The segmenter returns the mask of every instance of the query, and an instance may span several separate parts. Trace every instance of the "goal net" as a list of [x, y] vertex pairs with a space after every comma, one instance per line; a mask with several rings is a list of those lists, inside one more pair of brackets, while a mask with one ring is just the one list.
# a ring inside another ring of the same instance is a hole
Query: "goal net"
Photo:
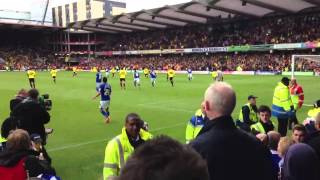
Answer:
[[292, 79], [295, 75], [295, 72], [313, 72], [316, 74], [314, 75], [320, 76], [320, 55], [292, 55], [291, 60], [291, 73]]

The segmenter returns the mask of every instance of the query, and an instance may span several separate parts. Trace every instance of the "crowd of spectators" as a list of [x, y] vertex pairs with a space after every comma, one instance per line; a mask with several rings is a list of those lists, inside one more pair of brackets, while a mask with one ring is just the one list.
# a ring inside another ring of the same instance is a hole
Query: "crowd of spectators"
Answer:
[[[272, 54], [268, 53], [258, 53], [230, 54], [224, 53], [226, 54], [201, 54], [177, 55], [133, 56], [117, 56], [105, 58], [99, 58], [88, 60], [84, 60], [80, 62], [79, 66], [84, 68], [84, 69], [92, 67], [110, 68], [118, 66], [121, 67], [125, 67], [129, 69], [142, 69], [145, 67], [158, 70], [166, 70], [170, 67], [174, 67], [175, 70], [186, 70], [188, 67], [195, 71], [219, 70], [228, 71], [235, 71], [240, 66], [243, 71], [273, 71], [271, 72], [288, 71], [291, 69], [291, 54], [287, 53], [276, 53]], [[296, 71], [313, 71], [320, 67], [318, 62], [303, 60], [301, 61], [297, 61], [295, 67]]]
[[54, 64], [60, 65], [61, 63], [58, 62], [53, 55], [49, 50], [44, 50], [40, 47], [23, 47], [19, 46], [17, 47], [11, 47], [1, 48], [0, 51], [0, 57], [3, 61], [0, 65], [0, 69], [6, 69], [6, 68], [18, 70], [25, 70], [29, 68], [30, 67], [37, 67], [37, 69], [47, 69], [47, 66], [51, 66], [49, 65]]
[[118, 36], [110, 36], [104, 48], [106, 50], [133, 50], [156, 49], [196, 48], [197, 47], [215, 47], [252, 44], [267, 44], [288, 43], [314, 41], [318, 40], [320, 36], [320, 32], [319, 28], [320, 22], [320, 14], [317, 12], [313, 13], [275, 17], [266, 17], [262, 19], [244, 20], [216, 24], [209, 24], [201, 26], [195, 26], [169, 29], [165, 30], [144, 32], [130, 33], [125, 33]]

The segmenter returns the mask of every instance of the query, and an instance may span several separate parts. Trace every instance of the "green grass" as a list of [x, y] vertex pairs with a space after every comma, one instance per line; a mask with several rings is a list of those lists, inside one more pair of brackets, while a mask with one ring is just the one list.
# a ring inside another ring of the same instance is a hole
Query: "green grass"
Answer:
[[[72, 72], [58, 72], [57, 84], [53, 84], [48, 72], [40, 72], [36, 78], [36, 85], [41, 93], [49, 93], [50, 97], [53, 101], [53, 108], [51, 112], [51, 122], [46, 126], [54, 128], [54, 133], [49, 137], [47, 148], [53, 160], [53, 164], [60, 176], [64, 179], [72, 180], [77, 179], [89, 180], [102, 179], [102, 170], [104, 155], [104, 149], [109, 139], [119, 134], [124, 123], [124, 119], [127, 114], [131, 112], [137, 112], [143, 119], [147, 121], [153, 134], [166, 134], [184, 143], [185, 125], [189, 119], [200, 106], [203, 96], [204, 91], [212, 81], [209, 75], [195, 75], [192, 82], [187, 81], [186, 75], [178, 75], [175, 79], [176, 86], [173, 89], [166, 80], [164, 75], [158, 76], [156, 88], [152, 88], [150, 80], [142, 77], [142, 85], [141, 90], [133, 88], [131, 76], [127, 80], [127, 91], [121, 91], [119, 87], [119, 81], [118, 77], [109, 79], [113, 89], [111, 104], [111, 110], [112, 124], [104, 125], [103, 118], [98, 109], [99, 100], [90, 99], [96, 94], [95, 89], [95, 73], [84, 72], [80, 72], [77, 78], [72, 78]], [[281, 78], [281, 76], [225, 76], [225, 81], [231, 84], [237, 92], [237, 106], [232, 116], [237, 117], [241, 106], [246, 103], [248, 94], [253, 94], [259, 97], [257, 100], [258, 105], [264, 104], [271, 105], [274, 87]], [[9, 115], [9, 101], [16, 93], [21, 88], [29, 88], [28, 81], [25, 73], [19, 72], [4, 72], [0, 74], [0, 123]], [[305, 93], [305, 103], [312, 104], [316, 99], [320, 99], [318, 92], [320, 88], [319, 78], [315, 77], [298, 77], [298, 82], [303, 86]], [[304, 107], [297, 113], [300, 120], [306, 117], [307, 110], [311, 107]]]

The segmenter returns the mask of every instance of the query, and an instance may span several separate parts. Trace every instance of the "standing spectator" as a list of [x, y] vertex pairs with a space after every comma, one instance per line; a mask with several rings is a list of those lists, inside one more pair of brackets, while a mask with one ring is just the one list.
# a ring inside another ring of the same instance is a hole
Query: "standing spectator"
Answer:
[[297, 124], [298, 124], [298, 120], [296, 116], [296, 112], [302, 107], [304, 100], [304, 94], [302, 86], [300, 86], [297, 82], [295, 78], [293, 78], [292, 80], [291, 78], [291, 82], [290, 91], [291, 97], [294, 108], [295, 111], [293, 115], [290, 119], [289, 124], [289, 129], [292, 129], [293, 126]]
[[295, 125], [293, 129], [292, 138], [295, 143], [303, 143], [306, 137], [306, 130], [305, 126], [298, 124], [296, 125]]
[[109, 180], [119, 175], [120, 172], [129, 156], [133, 153], [135, 149], [144, 143], [148, 140], [152, 138], [152, 135], [146, 131], [142, 129], [143, 123], [139, 115], [134, 113], [127, 114], [125, 121], [125, 126], [122, 130], [121, 134], [117, 136], [110, 141], [108, 143], [105, 150], [105, 155], [103, 173], [103, 180]]
[[241, 110], [239, 114], [239, 120], [237, 121], [237, 125], [242, 129], [248, 132], [250, 132], [250, 126], [258, 122], [257, 108], [256, 103], [256, 99], [257, 97], [253, 95], [249, 95], [248, 98], [248, 103], [243, 106], [242, 106]]
[[283, 172], [283, 176], [280, 180], [318, 180], [320, 179], [319, 162], [318, 157], [315, 152], [309, 145], [301, 143], [300, 143], [291, 146], [286, 154], [284, 160]]
[[[202, 103], [205, 113], [209, 120], [202, 129], [196, 139], [190, 145], [207, 161], [210, 178], [212, 180], [230, 180], [239, 179], [254, 180], [258, 179], [263, 180], [272, 180], [276, 179], [272, 172], [272, 167], [271, 154], [265, 146], [254, 137], [240, 130], [235, 126], [231, 115], [236, 103], [236, 96], [234, 91], [230, 85], [226, 83], [219, 82], [212, 85], [206, 90], [203, 103]], [[236, 148], [237, 153], [233, 152]]]
[[282, 82], [279, 82], [274, 91], [273, 100], [272, 111], [272, 115], [278, 118], [278, 130], [281, 135], [282, 136], [286, 136], [287, 132], [288, 121], [291, 116], [294, 109], [290, 96], [290, 92], [288, 87], [289, 85], [289, 81], [290, 81], [287, 77], [283, 77], [281, 81]]
[[261, 105], [258, 110], [259, 116], [260, 121], [252, 125], [251, 125], [250, 129], [251, 128], [252, 133], [256, 135], [256, 134], [261, 133], [265, 134], [269, 132], [274, 130], [274, 126], [271, 120], [270, 119], [271, 115], [271, 111], [269, 107], [264, 105]]
[[165, 136], [160, 136], [147, 142], [136, 150], [128, 160], [125, 166], [121, 171], [120, 175], [119, 180], [208, 180], [209, 176], [206, 163], [197, 152], [196, 152], [190, 147], [181, 144], [177, 141]]

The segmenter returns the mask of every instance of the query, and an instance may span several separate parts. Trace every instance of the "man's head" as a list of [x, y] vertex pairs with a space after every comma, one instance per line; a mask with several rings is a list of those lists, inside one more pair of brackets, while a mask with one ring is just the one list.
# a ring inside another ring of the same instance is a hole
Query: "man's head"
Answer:
[[300, 143], [304, 142], [304, 141], [306, 134], [306, 130], [305, 126], [298, 124], [294, 126], [292, 135], [292, 139], [293, 139], [295, 143]]
[[280, 142], [281, 134], [275, 131], [270, 131], [267, 133], [268, 139], [268, 147], [272, 150], [277, 151], [279, 140]]
[[202, 103], [203, 108], [205, 112], [205, 113], [209, 119], [213, 119], [222, 116], [226, 116], [231, 115], [232, 112], [236, 104], [236, 96], [234, 91], [230, 85], [226, 83], [222, 82], [218, 82], [209, 86], [206, 91], [204, 96], [204, 100]]
[[109, 80], [108, 79], [107, 77], [103, 77], [102, 81], [105, 83]]
[[28, 96], [28, 92], [24, 89], [23, 88], [19, 90], [17, 96], [22, 97], [27, 97]]
[[27, 131], [20, 129], [16, 129], [9, 135], [6, 144], [6, 148], [10, 151], [19, 151], [26, 150], [30, 149], [31, 145], [31, 141], [29, 135]]
[[142, 126], [142, 122], [143, 122], [138, 114], [134, 113], [131, 113], [127, 115], [125, 121], [125, 128], [128, 135], [129, 136], [133, 138], [136, 138], [139, 134], [140, 130]]
[[288, 150], [290, 146], [294, 144], [294, 140], [293, 142], [292, 138], [285, 136], [287, 137], [281, 137], [279, 142], [277, 150], [279, 154], [280, 157], [284, 157]]
[[28, 91], [28, 95], [31, 99], [36, 100], [38, 100], [39, 92], [37, 89], [33, 88]]
[[271, 112], [270, 108], [268, 106], [262, 105], [261, 105], [258, 110], [259, 114], [260, 120], [264, 123], [270, 122]]
[[290, 81], [288, 77], [283, 77], [281, 80], [281, 81], [284, 85], [289, 86], [289, 83]]
[[203, 160], [201, 156], [190, 147], [182, 144], [177, 141], [170, 138], [166, 136], [159, 136], [147, 142], [143, 145], [136, 149], [120, 172], [119, 180], [208, 180], [209, 178], [207, 167], [205, 160]]
[[256, 105], [256, 99], [257, 97], [253, 95], [249, 95], [248, 98], [248, 102], [252, 105]]
[[291, 82], [291, 86], [293, 86], [297, 84], [297, 82], [295, 78], [292, 78], [290, 84]]

